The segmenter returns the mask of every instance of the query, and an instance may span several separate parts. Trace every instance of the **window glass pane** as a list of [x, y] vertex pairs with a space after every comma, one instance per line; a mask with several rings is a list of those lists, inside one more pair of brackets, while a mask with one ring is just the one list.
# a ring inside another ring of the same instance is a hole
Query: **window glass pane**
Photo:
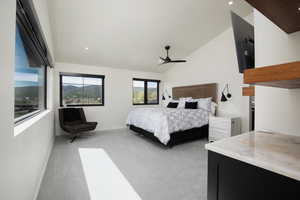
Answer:
[[15, 84], [15, 102], [14, 117], [16, 121], [18, 121], [36, 111], [45, 109], [45, 67], [41, 66], [40, 68], [32, 67], [29, 63], [28, 56], [26, 53], [25, 47], [20, 34], [18, 27], [16, 29], [15, 56], [15, 78], [14, 76]]
[[103, 91], [103, 78], [99, 77], [93, 78], [87, 77], [81, 76], [83, 77], [73, 76], [62, 76], [62, 92], [63, 98], [62, 103], [66, 105], [97, 105], [97, 104], [101, 105], [104, 103], [102, 93], [103, 95], [102, 89]]
[[158, 88], [158, 82], [149, 82], [151, 81], [147, 82], [147, 103], [150, 104], [154, 104], [158, 103], [158, 96], [157, 92]]
[[70, 105], [82, 104], [83, 103], [82, 101], [83, 85], [83, 78], [81, 77], [68, 76], [64, 76], [62, 77], [63, 89], [63, 100], [65, 104]]
[[63, 90], [62, 95], [63, 93], [63, 98], [64, 104], [69, 105], [83, 104], [82, 100], [83, 86], [83, 81], [82, 77], [64, 76], [62, 78], [62, 84], [63, 82], [62, 88]]
[[144, 91], [144, 81], [140, 81], [134, 80], [133, 83], [133, 104], [143, 104], [145, 103], [144, 96], [145, 98]]
[[84, 104], [100, 104], [104, 103], [102, 101], [102, 79], [96, 78], [84, 78]]

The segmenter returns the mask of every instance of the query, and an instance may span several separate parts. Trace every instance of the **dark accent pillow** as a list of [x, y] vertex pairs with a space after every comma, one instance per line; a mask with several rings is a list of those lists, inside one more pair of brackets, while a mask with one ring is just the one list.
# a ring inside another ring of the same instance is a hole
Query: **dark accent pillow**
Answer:
[[198, 107], [198, 102], [185, 102], [185, 109], [197, 109]]
[[169, 108], [177, 108], [178, 107], [178, 103], [176, 102], [169, 102], [167, 106]]

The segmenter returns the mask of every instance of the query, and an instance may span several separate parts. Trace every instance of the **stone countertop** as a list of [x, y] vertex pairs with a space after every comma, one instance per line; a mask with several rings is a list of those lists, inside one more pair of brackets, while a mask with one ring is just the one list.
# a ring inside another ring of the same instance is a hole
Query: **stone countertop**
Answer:
[[266, 132], [257, 131], [255, 132], [251, 132], [214, 142], [206, 145], [206, 149], [243, 162], [259, 167], [288, 177], [300, 181], [300, 137], [298, 136], [287, 135], [283, 134]]

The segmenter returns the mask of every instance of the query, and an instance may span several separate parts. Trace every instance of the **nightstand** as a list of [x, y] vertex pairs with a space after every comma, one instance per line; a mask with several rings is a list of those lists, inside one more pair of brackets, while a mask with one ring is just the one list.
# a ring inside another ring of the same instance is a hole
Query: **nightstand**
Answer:
[[211, 142], [222, 139], [240, 134], [241, 134], [241, 119], [238, 117], [221, 117], [211, 116], [209, 119], [209, 142]]

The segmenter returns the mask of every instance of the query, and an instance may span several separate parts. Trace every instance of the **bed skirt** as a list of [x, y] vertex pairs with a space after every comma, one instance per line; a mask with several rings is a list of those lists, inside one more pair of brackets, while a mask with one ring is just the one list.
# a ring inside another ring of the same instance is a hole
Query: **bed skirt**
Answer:
[[155, 134], [133, 125], [130, 125], [129, 128], [133, 131], [138, 133], [154, 141], [164, 145], [164, 146], [172, 147], [172, 146], [188, 142], [201, 139], [204, 138], [208, 138], [208, 135], [209, 125], [206, 125], [199, 128], [195, 128], [183, 131], [173, 132], [175, 133], [170, 134], [170, 141], [165, 145], [164, 144], [160, 142], [158, 138], [153, 135]]

